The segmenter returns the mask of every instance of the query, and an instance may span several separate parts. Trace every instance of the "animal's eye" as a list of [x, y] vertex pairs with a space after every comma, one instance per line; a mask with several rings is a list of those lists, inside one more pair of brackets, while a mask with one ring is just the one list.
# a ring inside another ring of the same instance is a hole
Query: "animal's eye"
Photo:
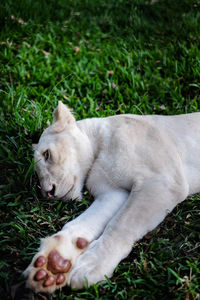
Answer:
[[49, 150], [46, 150], [43, 154], [45, 161], [46, 161], [50, 158], [50, 154]]

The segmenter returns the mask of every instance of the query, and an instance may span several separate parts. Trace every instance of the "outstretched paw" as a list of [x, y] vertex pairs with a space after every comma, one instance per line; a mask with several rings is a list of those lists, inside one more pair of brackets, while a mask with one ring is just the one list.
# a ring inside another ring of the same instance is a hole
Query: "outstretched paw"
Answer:
[[40, 249], [39, 253], [33, 258], [32, 262], [29, 267], [25, 270], [24, 275], [28, 277], [27, 282], [27, 286], [37, 292], [52, 293], [55, 289], [63, 287], [68, 281], [69, 274], [76, 259], [87, 247], [88, 241], [84, 238], [79, 237], [74, 239], [70, 239], [64, 235], [59, 234], [43, 240]]
[[35, 273], [34, 280], [37, 281], [43, 281], [43, 287], [46, 287], [51, 286], [54, 284], [59, 285], [64, 283], [65, 279], [65, 273], [66, 273], [70, 270], [71, 266], [71, 262], [67, 259], [63, 259], [63, 258], [56, 249], [49, 252], [47, 259], [43, 256], [39, 256], [36, 260], [34, 264], [35, 267], [40, 269]]

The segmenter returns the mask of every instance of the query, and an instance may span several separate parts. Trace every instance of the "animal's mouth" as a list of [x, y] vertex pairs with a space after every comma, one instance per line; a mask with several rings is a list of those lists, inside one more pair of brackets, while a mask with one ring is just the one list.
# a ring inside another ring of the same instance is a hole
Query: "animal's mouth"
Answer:
[[71, 186], [66, 193], [62, 196], [56, 195], [56, 185], [54, 184], [52, 185], [52, 189], [50, 191], [46, 192], [44, 192], [45, 196], [48, 198], [58, 198], [63, 199], [63, 200], [67, 198], [67, 197], [73, 189], [75, 185], [76, 179], [76, 178], [75, 176], [73, 184]]
[[52, 189], [52, 190], [46, 193], [46, 195], [48, 198], [52, 198], [55, 197], [55, 190], [56, 188], [54, 183]]

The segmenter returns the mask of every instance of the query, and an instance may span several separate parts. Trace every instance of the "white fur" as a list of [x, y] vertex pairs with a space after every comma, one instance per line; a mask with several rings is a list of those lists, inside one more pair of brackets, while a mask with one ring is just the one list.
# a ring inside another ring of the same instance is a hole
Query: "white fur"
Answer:
[[[81, 198], [81, 192], [84, 182], [96, 200], [84, 213], [74, 220], [66, 224], [59, 233], [62, 237], [61, 241], [55, 241], [54, 237], [50, 237], [43, 241], [39, 251], [25, 272], [28, 277], [27, 285], [37, 291], [51, 292], [55, 290], [56, 286], [44, 288], [41, 282], [34, 281], [34, 275], [37, 270], [32, 264], [39, 255], [47, 256], [52, 249], [58, 250], [61, 255], [72, 262], [72, 269], [66, 274], [66, 280], [62, 286], [66, 284], [78, 289], [86, 286], [86, 277], [89, 285], [105, 279], [105, 275], [110, 277], [118, 263], [128, 255], [134, 242], [140, 239], [149, 231], [155, 228], [176, 205], [181, 202], [190, 194], [200, 192], [200, 131], [196, 130], [200, 127], [200, 113], [176, 116], [151, 116], [121, 115], [107, 118], [89, 119], [76, 122], [72, 114], [60, 101], [58, 107], [54, 113], [54, 122], [42, 135], [35, 151], [36, 168], [44, 194], [52, 189], [55, 184], [55, 196], [62, 197], [66, 200], [73, 198]], [[78, 236], [89, 240], [89, 246], [84, 250], [77, 249], [75, 242]], [[43, 154], [48, 149], [51, 153], [50, 161], [45, 161]]]

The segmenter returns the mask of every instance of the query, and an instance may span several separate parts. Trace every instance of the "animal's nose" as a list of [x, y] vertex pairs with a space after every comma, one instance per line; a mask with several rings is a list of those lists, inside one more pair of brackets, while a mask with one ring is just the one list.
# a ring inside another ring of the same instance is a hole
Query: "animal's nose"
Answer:
[[46, 192], [46, 196], [49, 198], [53, 198], [55, 195], [55, 183], [54, 185], [53, 183], [52, 188], [50, 191]]

